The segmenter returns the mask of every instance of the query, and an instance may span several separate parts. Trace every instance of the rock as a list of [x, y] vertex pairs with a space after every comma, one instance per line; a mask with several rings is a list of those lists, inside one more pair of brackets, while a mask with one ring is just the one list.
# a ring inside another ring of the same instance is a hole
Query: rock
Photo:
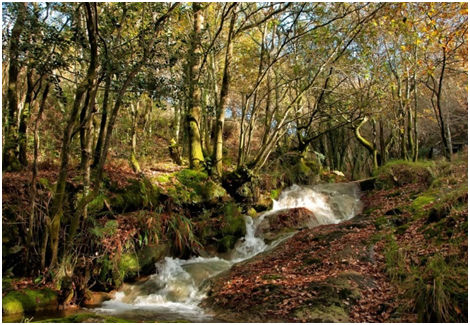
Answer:
[[266, 239], [271, 240], [275, 238], [278, 234], [287, 230], [297, 230], [314, 227], [320, 224], [313, 212], [305, 208], [294, 208], [292, 209], [285, 209], [274, 212], [265, 216], [263, 221], [259, 224], [255, 234], [257, 236], [261, 236]]
[[113, 299], [113, 292], [107, 293], [109, 292], [89, 292], [89, 294], [85, 298], [83, 302], [83, 306], [87, 307], [100, 305], [104, 302]]
[[26, 289], [19, 291], [10, 291], [2, 298], [2, 314], [7, 315], [28, 312], [32, 312], [46, 310], [57, 310], [59, 306], [58, 297], [58, 293], [48, 288], [35, 290], [30, 289]]

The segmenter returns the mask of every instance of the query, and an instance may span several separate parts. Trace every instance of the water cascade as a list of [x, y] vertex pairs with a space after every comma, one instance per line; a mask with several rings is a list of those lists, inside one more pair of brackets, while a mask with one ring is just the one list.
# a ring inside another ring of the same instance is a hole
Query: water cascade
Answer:
[[359, 198], [360, 193], [354, 184], [325, 184], [316, 186], [301, 186], [295, 185], [283, 191], [278, 199], [273, 201], [273, 208], [256, 218], [245, 216], [246, 224], [246, 234], [236, 246], [227, 259], [216, 257], [207, 258], [197, 257], [186, 260], [167, 257], [157, 264], [157, 273], [144, 280], [131, 284], [125, 284], [116, 294], [114, 299], [103, 303], [101, 307], [93, 310], [97, 312], [137, 321], [153, 321], [157, 319], [162, 321], [180, 319], [196, 322], [210, 322], [215, 321], [201, 309], [198, 305], [205, 296], [207, 280], [231, 268], [233, 264], [246, 260], [262, 252], [273, 248], [295, 233], [285, 235], [268, 244], [260, 237], [256, 237], [256, 229], [267, 216], [282, 210], [302, 207], [314, 212], [318, 224], [337, 223], [350, 218], [360, 213], [362, 208]]

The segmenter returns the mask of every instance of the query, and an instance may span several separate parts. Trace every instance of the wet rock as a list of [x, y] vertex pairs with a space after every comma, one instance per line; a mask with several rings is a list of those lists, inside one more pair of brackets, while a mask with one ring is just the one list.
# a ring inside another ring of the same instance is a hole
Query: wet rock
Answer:
[[294, 208], [292, 209], [288, 209], [280, 210], [266, 216], [262, 222], [259, 225], [256, 231], [255, 236], [267, 239], [272, 239], [282, 232], [293, 230], [299, 230], [307, 228], [311, 228], [319, 225], [320, 223], [313, 212], [305, 208]]
[[104, 302], [113, 299], [114, 293], [115, 292], [89, 292], [89, 293], [85, 298], [83, 302], [83, 306], [87, 306], [87, 307], [100, 305]]

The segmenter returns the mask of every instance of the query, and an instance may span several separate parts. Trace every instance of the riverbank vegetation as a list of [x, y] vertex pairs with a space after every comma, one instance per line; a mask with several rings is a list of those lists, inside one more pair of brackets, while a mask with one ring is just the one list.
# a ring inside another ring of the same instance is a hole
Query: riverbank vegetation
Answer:
[[[298, 262], [299, 283], [280, 273], [263, 273], [261, 264], [256, 266], [266, 291], [280, 294], [267, 310], [277, 306], [283, 320], [420, 321], [466, 321], [466, 261], [468, 198], [466, 150], [467, 145], [468, 3], [64, 3], [2, 3], [2, 280], [3, 314], [46, 309], [34, 296], [47, 291], [54, 309], [80, 305], [92, 299], [92, 291], [109, 292], [134, 279], [155, 272], [155, 263], [166, 256], [185, 257], [227, 253], [245, 233], [244, 214], [255, 216], [268, 209], [284, 188], [292, 185], [351, 181], [374, 177], [376, 188], [364, 197], [366, 208], [360, 221], [350, 221], [356, 235], [338, 225], [302, 231], [291, 240], [290, 248], [300, 239], [317, 244], [298, 246], [303, 255]], [[351, 265], [349, 252], [332, 244], [331, 234], [320, 234], [336, 227], [344, 240], [357, 240], [365, 249], [362, 263], [372, 263], [374, 271], [367, 278], [384, 284], [373, 287], [344, 270], [340, 280], [332, 277], [331, 263]], [[238, 297], [223, 300], [224, 288], [215, 287], [211, 302], [229, 310]], [[325, 263], [322, 256], [335, 248], [347, 255]], [[332, 305], [329, 319], [324, 309], [298, 309], [306, 300], [314, 306]], [[340, 298], [325, 294], [335, 286], [346, 290]], [[314, 274], [325, 276], [326, 283], [308, 282]], [[248, 295], [263, 306], [262, 289], [257, 296]], [[384, 299], [400, 297], [391, 305]]]

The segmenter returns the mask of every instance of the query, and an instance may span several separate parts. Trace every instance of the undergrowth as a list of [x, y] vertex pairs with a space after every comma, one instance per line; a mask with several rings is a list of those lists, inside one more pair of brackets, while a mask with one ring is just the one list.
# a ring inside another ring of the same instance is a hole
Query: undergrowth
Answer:
[[455, 157], [452, 163], [444, 161], [420, 163], [394, 162], [381, 168], [377, 174], [379, 188], [389, 189], [396, 186], [412, 184], [418, 189], [418, 194], [411, 197], [412, 203], [402, 207], [411, 215], [403, 226], [388, 224], [386, 216], [379, 216], [376, 222], [376, 227], [386, 233], [384, 251], [387, 275], [393, 283], [399, 287], [403, 298], [412, 302], [410, 310], [416, 313], [419, 322], [468, 322], [468, 196], [467, 157], [465, 153]]

